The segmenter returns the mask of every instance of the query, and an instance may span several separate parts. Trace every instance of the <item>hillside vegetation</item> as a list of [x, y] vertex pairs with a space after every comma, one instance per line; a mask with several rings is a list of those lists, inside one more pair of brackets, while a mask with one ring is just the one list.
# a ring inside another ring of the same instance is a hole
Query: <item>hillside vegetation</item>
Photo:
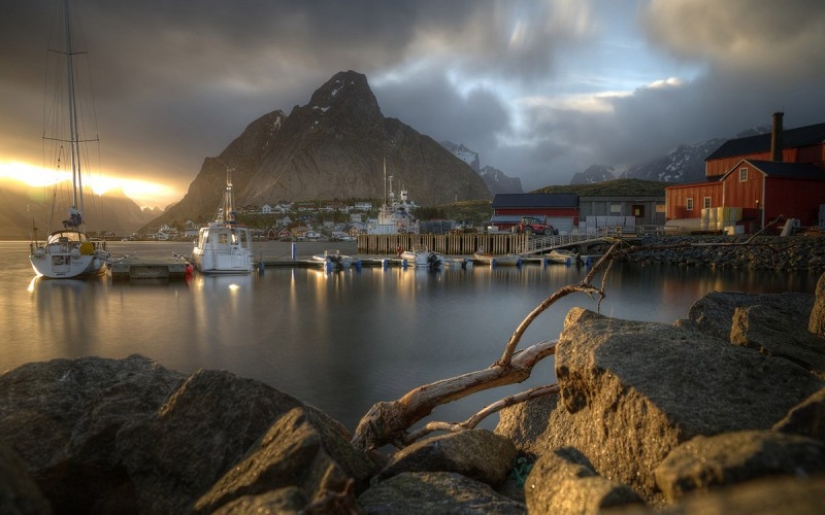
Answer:
[[567, 185], [555, 185], [549, 186], [536, 190], [530, 193], [574, 193], [580, 196], [606, 197], [608, 196], [623, 197], [634, 196], [638, 197], [657, 196], [664, 197], [665, 193], [664, 188], [673, 184], [664, 182], [650, 181], [635, 179], [619, 179], [615, 180], [589, 184]]

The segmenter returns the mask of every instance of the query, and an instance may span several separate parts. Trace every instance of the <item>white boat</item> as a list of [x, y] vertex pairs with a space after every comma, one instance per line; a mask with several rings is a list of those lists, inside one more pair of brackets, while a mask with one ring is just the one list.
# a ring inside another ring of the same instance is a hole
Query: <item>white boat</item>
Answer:
[[192, 263], [198, 271], [205, 274], [240, 274], [253, 272], [256, 268], [253, 259], [252, 239], [250, 229], [237, 224], [235, 217], [231, 175], [233, 169], [227, 169], [227, 183], [223, 207], [218, 209], [216, 220], [205, 227], [201, 227], [192, 254]]
[[324, 266], [327, 271], [341, 270], [350, 268], [353, 263], [353, 258], [350, 256], [341, 254], [339, 250], [335, 249], [336, 250], [325, 250], [323, 254], [319, 254], [313, 255], [313, 260]]
[[71, 202], [66, 219], [62, 221], [63, 229], [52, 232], [44, 243], [37, 240], [37, 227], [33, 228], [32, 240], [30, 244], [30, 262], [36, 274], [46, 278], [64, 279], [105, 273], [110, 256], [105, 247], [105, 242], [91, 241], [85, 231], [83, 187], [81, 160], [81, 142], [98, 140], [95, 138], [87, 138], [79, 132], [77, 90], [75, 80], [75, 59], [77, 55], [72, 46], [71, 28], [68, 1], [64, 1], [62, 11], [63, 32], [62, 36], [63, 48], [53, 50], [55, 55], [59, 55], [60, 77], [56, 86], [61, 90], [50, 97], [56, 99], [60, 106], [56, 106], [54, 112], [65, 110], [44, 134], [43, 140], [54, 147], [54, 156], [59, 166], [62, 157], [71, 161], [72, 184]]
[[480, 250], [475, 252], [473, 256], [474, 260], [482, 264], [486, 264], [494, 267], [497, 266], [521, 266], [522, 262], [521, 256], [514, 254], [493, 254]]
[[444, 258], [441, 254], [429, 250], [426, 245], [420, 244], [414, 244], [412, 248], [401, 252], [400, 257], [407, 266], [412, 266], [416, 268], [426, 268], [432, 270], [440, 269], [444, 264]]
[[544, 257], [548, 262], [560, 264], [583, 266], [590, 264], [590, 256], [580, 254], [566, 249], [554, 249]]

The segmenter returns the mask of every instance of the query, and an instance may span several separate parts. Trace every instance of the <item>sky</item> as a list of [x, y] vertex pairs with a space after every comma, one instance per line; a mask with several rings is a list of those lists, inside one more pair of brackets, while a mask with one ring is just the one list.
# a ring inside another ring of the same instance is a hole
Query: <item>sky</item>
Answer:
[[[394, 117], [438, 141], [451, 140], [479, 153], [482, 166], [489, 165], [520, 179], [526, 191], [553, 184], [568, 184], [573, 175], [594, 164], [618, 167], [641, 163], [684, 144], [733, 135], [746, 128], [769, 125], [773, 111], [783, 111], [786, 129], [825, 121], [825, 3], [820, 0], [455, 0], [75, 0], [86, 58], [91, 71], [100, 141], [99, 191], [119, 186], [142, 207], [163, 207], [182, 198], [206, 158], [217, 156], [249, 123], [269, 112], [306, 104], [314, 91], [339, 71], [350, 70], [365, 74], [385, 117]], [[33, 183], [44, 161], [42, 148], [44, 71], [55, 0], [14, 0], [0, 4], [0, 177], [23, 177]]]

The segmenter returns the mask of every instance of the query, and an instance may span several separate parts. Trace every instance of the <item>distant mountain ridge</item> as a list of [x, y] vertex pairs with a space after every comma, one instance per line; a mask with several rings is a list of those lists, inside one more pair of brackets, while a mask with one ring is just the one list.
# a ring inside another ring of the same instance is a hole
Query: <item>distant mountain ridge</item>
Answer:
[[[61, 220], [65, 219], [69, 204], [68, 200], [62, 200], [54, 192], [55, 188], [32, 187], [17, 181], [5, 180], [0, 182], [0, 240], [29, 240], [32, 236], [32, 227], [38, 227], [38, 239], [45, 239], [50, 232], [62, 228]], [[92, 233], [111, 232], [119, 236], [129, 235], [159, 215], [157, 211], [143, 210], [120, 190], [113, 190], [101, 195], [96, 195], [88, 188], [84, 190], [86, 229]]]
[[393, 188], [397, 191], [402, 185], [409, 193], [410, 199], [423, 206], [444, 204], [456, 201], [490, 199], [491, 195], [482, 178], [467, 164], [453, 155], [432, 139], [398, 120], [384, 117], [364, 75], [351, 71], [337, 73], [315, 92], [307, 105], [294, 107], [289, 115], [277, 110], [264, 115], [251, 123], [219, 156], [207, 158], [183, 199], [154, 221], [154, 225], [191, 220], [202, 222], [212, 217], [223, 196], [227, 168], [232, 168], [236, 205], [273, 205], [281, 200], [296, 201], [349, 198], [382, 199], [386, 190], [385, 174], [393, 177]]
[[482, 178], [490, 191], [494, 195], [500, 193], [524, 193], [520, 178], [516, 177], [510, 177], [500, 170], [488, 165], [483, 167], [480, 166], [480, 158], [478, 153], [471, 150], [462, 144], [458, 144], [444, 140], [440, 144], [458, 158], [470, 165], [473, 170]]
[[746, 137], [771, 132], [771, 126], [767, 125], [741, 131], [732, 138], [714, 138], [692, 144], [683, 144], [665, 155], [643, 163], [622, 168], [616, 168], [604, 165], [593, 165], [582, 172], [576, 173], [571, 180], [570, 184], [589, 184], [623, 178], [672, 183], [688, 183], [701, 182], [705, 180], [705, 159], [729, 139]]

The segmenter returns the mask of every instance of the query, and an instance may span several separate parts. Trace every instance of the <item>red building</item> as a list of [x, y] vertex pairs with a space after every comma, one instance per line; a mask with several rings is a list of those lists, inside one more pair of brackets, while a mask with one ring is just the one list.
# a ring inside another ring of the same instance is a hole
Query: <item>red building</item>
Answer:
[[569, 232], [579, 224], [579, 199], [577, 194], [496, 194], [492, 204], [494, 214], [491, 220], [492, 225], [503, 231], [508, 231], [520, 222], [522, 216], [534, 216], [540, 219], [545, 220], [557, 230], [564, 232]]
[[741, 219], [731, 221], [757, 228], [777, 218], [796, 218], [804, 226], [817, 225], [821, 206], [825, 203], [825, 123], [785, 131], [782, 125], [783, 113], [774, 113], [772, 133], [729, 140], [705, 159], [707, 182], [666, 187], [666, 220], [695, 219], [703, 217], [703, 208], [730, 208], [741, 214]]

